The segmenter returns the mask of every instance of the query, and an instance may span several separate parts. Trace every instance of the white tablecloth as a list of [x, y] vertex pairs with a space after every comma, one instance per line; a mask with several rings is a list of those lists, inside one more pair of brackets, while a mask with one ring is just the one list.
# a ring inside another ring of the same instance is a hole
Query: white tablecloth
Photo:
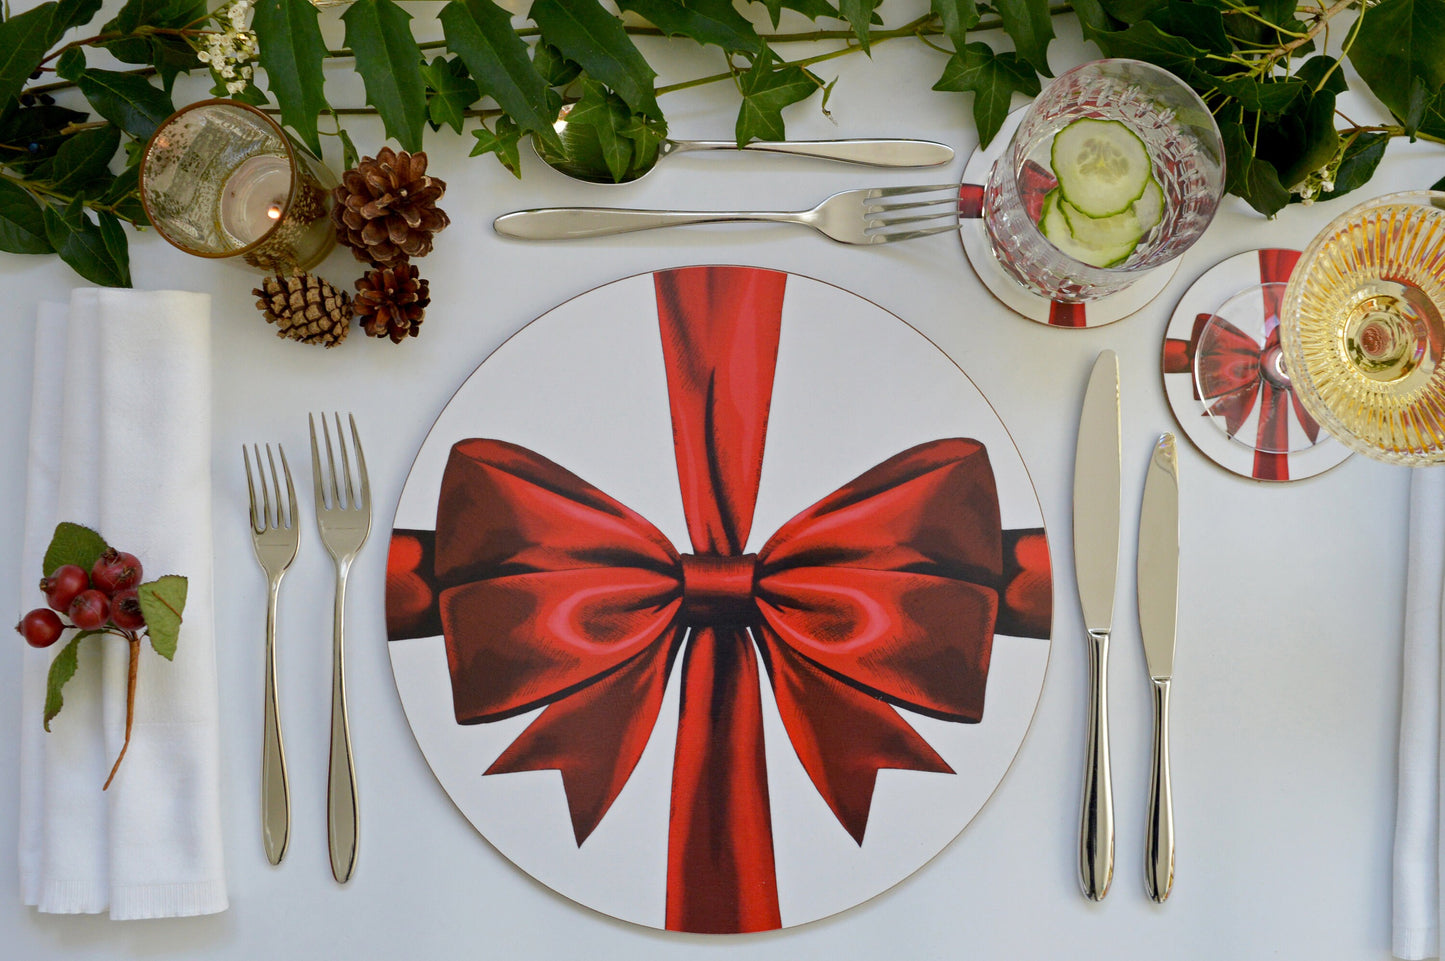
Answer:
[[[634, 959], [701, 955], [751, 959], [827, 957], [994, 958], [1388, 958], [1407, 472], [1357, 457], [1315, 480], [1272, 487], [1233, 477], [1181, 443], [1183, 567], [1172, 725], [1179, 872], [1171, 900], [1161, 908], [1144, 897], [1141, 868], [1149, 752], [1149, 695], [1132, 601], [1137, 509], [1148, 453], [1159, 431], [1177, 429], [1162, 391], [1158, 351], [1169, 312], [1191, 280], [1225, 256], [1257, 246], [1302, 246], [1319, 226], [1361, 197], [1286, 212], [1270, 223], [1231, 197], [1163, 295], [1133, 318], [1095, 331], [1052, 330], [1012, 316], [985, 293], [951, 235], [886, 248], [846, 248], [790, 227], [695, 228], [568, 245], [525, 245], [496, 238], [490, 220], [508, 209], [558, 203], [796, 208], [847, 186], [956, 179], [975, 140], [966, 96], [930, 92], [944, 58], [903, 40], [819, 68], [841, 77], [825, 119], [811, 103], [788, 111], [792, 138], [900, 135], [939, 138], [960, 150], [949, 169], [901, 174], [766, 157], [684, 156], [630, 188], [575, 185], [525, 155], [526, 179], [518, 183], [489, 158], [466, 159], [471, 137], [427, 136], [433, 172], [447, 180], [451, 224], [422, 266], [434, 293], [421, 336], [398, 347], [356, 335], [327, 352], [278, 340], [252, 308], [253, 274], [184, 256], [149, 234], [131, 247], [136, 286], [209, 290], [214, 299], [216, 605], [223, 722], [223, 799], [232, 911], [209, 919], [128, 923], [37, 915], [19, 904], [15, 866], [16, 781], [0, 776], [0, 924], [7, 958], [97, 957], [570, 957]], [[1041, 705], [1013, 768], [976, 821], [932, 863], [892, 891], [843, 915], [798, 929], [731, 940], [669, 935], [616, 922], [563, 900], [517, 871], [476, 834], [433, 779], [409, 732], [390, 674], [382, 622], [385, 531], [413, 454], [455, 386], [511, 332], [558, 302], [616, 278], [661, 267], [713, 262], [777, 267], [842, 285], [903, 316], [951, 354], [993, 402], [1030, 467], [1050, 530], [1055, 568], [1055, 645]], [[330, 563], [311, 529], [283, 592], [283, 707], [293, 791], [292, 849], [279, 869], [265, 863], [258, 817], [264, 583], [248, 542], [241, 443], [283, 441], [304, 474], [307, 410], [353, 410], [363, 432], [376, 509], [375, 533], [352, 576], [349, 683], [361, 805], [360, 858], [353, 883], [338, 888], [327, 870], [324, 796], [329, 685]], [[1115, 887], [1103, 904], [1085, 902], [1074, 880], [1087, 668], [1069, 544], [1073, 443], [1083, 386], [1094, 355], [1108, 346], [1121, 354], [1125, 501], [1111, 694], [1118, 847]], [[0, 543], [13, 548], [21, 537], [30, 350], [36, 304], [81, 282], [56, 259], [0, 256], [5, 345], [0, 362]], [[667, 98], [673, 136], [716, 139], [732, 132], [736, 95], [718, 86]], [[1429, 185], [1439, 176], [1439, 154], [1395, 142], [1369, 193]], [[18, 730], [19, 640], [0, 645], [0, 732]], [[1094, 55], [1062, 17], [1051, 60], [1062, 67]], [[657, 57], [677, 76], [696, 75], [697, 48], [679, 43]], [[360, 120], [349, 125], [364, 153], [379, 147], [380, 125]], [[347, 284], [360, 266], [339, 251], [321, 272]], [[0, 771], [17, 771], [18, 737], [0, 735]], [[0, 583], [34, 577], [0, 549]]]

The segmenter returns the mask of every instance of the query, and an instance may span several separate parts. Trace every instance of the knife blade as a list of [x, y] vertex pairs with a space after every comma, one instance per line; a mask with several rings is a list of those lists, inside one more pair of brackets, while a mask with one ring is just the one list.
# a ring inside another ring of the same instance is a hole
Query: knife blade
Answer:
[[1113, 875], [1114, 829], [1109, 750], [1107, 693], [1108, 642], [1111, 634], [1119, 547], [1121, 454], [1119, 366], [1116, 353], [1107, 349], [1099, 354], [1091, 374], [1082, 407], [1076, 453], [1073, 496], [1073, 543], [1077, 586], [1089, 642], [1089, 707], [1079, 853], [1079, 879], [1085, 896], [1095, 901], [1105, 898]]
[[1157, 442], [1147, 472], [1140, 517], [1137, 587], [1139, 622], [1153, 693], [1154, 738], [1145, 850], [1145, 875], [1147, 892], [1154, 901], [1163, 903], [1171, 892], [1174, 873], [1174, 834], [1169, 753], [1169, 692], [1174, 666], [1177, 609], [1179, 546], [1177, 449], [1174, 435], [1166, 432]]

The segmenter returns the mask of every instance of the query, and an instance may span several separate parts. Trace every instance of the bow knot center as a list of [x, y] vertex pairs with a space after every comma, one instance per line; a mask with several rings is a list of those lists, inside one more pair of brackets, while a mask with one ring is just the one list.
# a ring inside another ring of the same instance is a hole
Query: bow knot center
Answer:
[[757, 612], [753, 598], [757, 561], [757, 554], [730, 556], [683, 554], [681, 558], [683, 589], [682, 620], [692, 624], [705, 623], [711, 625], [734, 623], [749, 623], [756, 620]]

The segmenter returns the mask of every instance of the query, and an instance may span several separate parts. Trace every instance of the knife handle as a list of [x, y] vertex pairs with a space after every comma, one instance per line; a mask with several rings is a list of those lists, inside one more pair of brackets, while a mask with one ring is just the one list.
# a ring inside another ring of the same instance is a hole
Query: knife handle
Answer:
[[1170, 680], [1153, 679], [1154, 724], [1153, 753], [1145, 850], [1145, 878], [1147, 891], [1152, 900], [1162, 903], [1170, 896], [1174, 874], [1174, 834], [1169, 754], [1169, 730], [1168, 725]]
[[1080, 839], [1079, 877], [1083, 893], [1092, 900], [1101, 901], [1106, 896], [1112, 879], [1114, 855], [1114, 825], [1109, 753], [1107, 692], [1107, 668], [1109, 633], [1105, 631], [1089, 631], [1089, 658], [1090, 680], [1089, 711]]

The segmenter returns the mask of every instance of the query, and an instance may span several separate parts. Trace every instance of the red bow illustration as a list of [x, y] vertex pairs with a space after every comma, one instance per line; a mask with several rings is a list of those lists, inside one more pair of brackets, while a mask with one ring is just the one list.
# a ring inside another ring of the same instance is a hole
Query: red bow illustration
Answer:
[[[1254, 337], [1213, 314], [1198, 314], [1189, 340], [1168, 339], [1165, 344], [1164, 365], [1165, 373], [1197, 373], [1213, 389], [1207, 412], [1223, 417], [1227, 433], [1233, 438], [1259, 404], [1254, 477], [1277, 480], [1288, 480], [1287, 449], [1291, 411], [1298, 428], [1313, 442], [1321, 428], [1307, 412], [1287, 381], [1277, 370], [1281, 357], [1279, 323], [1282, 289], [1288, 278], [1300, 255], [1297, 250], [1267, 249], [1259, 251], [1262, 288], [1265, 341], [1261, 345]], [[1200, 334], [1212, 320], [1216, 327], [1207, 351], [1200, 346]], [[1196, 379], [1195, 396], [1200, 397]]]
[[[921, 444], [877, 465], [787, 522], [755, 555], [745, 553], [760, 476], [786, 274], [745, 268], [691, 268], [655, 274], [678, 472], [693, 553], [680, 553], [650, 522], [569, 471], [531, 450], [497, 440], [473, 439], [455, 443], [442, 481], [434, 546], [404, 538], [398, 575], [434, 591], [459, 724], [488, 722], [544, 708], [485, 773], [560, 770], [578, 844], [596, 828], [628, 780], [656, 724], [668, 677], [680, 659], [681, 702], [671, 790], [666, 923], [669, 929], [736, 933], [779, 927], [779, 914], [762, 727], [761, 674], [765, 670], [792, 746], [816, 788], [847, 832], [862, 843], [878, 769], [953, 772], [894, 707], [946, 720], [975, 723], [982, 717], [993, 634], [1001, 616], [1015, 633], [1047, 634], [1047, 557], [1026, 577], [1016, 577], [1026, 541], [1001, 530], [992, 470], [982, 444], [958, 438]], [[399, 620], [415, 618], [431, 605], [398, 602]], [[1006, 596], [1024, 583], [1026, 599]]]

